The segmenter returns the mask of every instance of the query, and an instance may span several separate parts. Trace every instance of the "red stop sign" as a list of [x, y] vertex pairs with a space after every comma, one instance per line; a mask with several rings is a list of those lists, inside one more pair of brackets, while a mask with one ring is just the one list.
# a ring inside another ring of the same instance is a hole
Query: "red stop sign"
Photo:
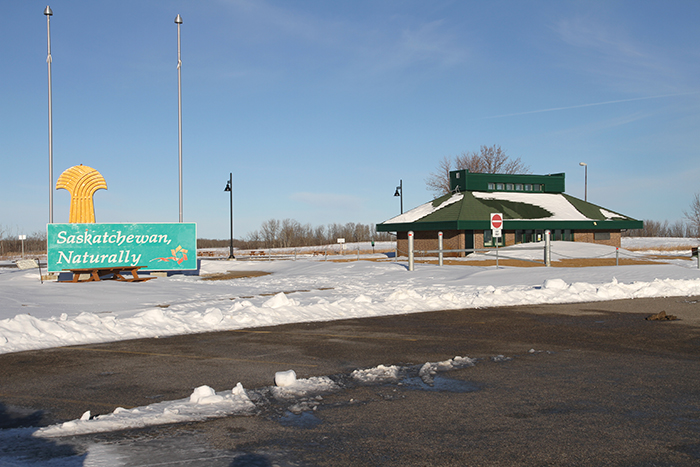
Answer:
[[491, 225], [492, 229], [501, 229], [503, 225], [503, 219], [502, 214], [498, 213], [494, 213], [492, 214], [491, 215]]

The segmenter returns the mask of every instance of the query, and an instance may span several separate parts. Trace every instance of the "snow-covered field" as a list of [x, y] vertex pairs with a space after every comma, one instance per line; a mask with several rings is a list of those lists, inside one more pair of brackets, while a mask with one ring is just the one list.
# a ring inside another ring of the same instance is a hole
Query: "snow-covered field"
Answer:
[[[469, 265], [445, 266], [417, 264], [414, 272], [407, 271], [406, 263], [391, 260], [336, 262], [300, 257], [295, 261], [246, 261], [202, 260], [201, 276], [175, 275], [138, 283], [108, 281], [84, 283], [40, 282], [38, 269], [0, 268], [0, 353], [60, 346], [303, 322], [411, 313], [420, 311], [542, 303], [579, 302], [628, 298], [700, 294], [700, 272], [687, 251], [688, 259], [669, 259], [670, 264], [576, 268], [524, 268]], [[615, 257], [615, 248], [582, 243], [553, 242], [552, 258]], [[542, 259], [543, 251], [529, 244], [500, 249], [500, 256]], [[267, 276], [211, 281], [202, 280], [204, 275], [229, 272], [262, 271], [271, 273]], [[643, 253], [621, 250], [624, 257], [644, 257]], [[494, 258], [492, 252], [481, 258]]]
[[[300, 257], [295, 261], [246, 261], [202, 260], [201, 275], [247, 271], [263, 271], [271, 273], [265, 276], [211, 281], [195, 276], [178, 275], [158, 278], [143, 283], [126, 283], [111, 281], [83, 283], [40, 282], [37, 269], [0, 268], [0, 353], [78, 344], [245, 328], [291, 323], [403, 314], [433, 310], [471, 308], [526, 304], [579, 302], [650, 297], [700, 295], [700, 271], [687, 250], [682, 250], [688, 259], [670, 259], [667, 264], [578, 268], [524, 268], [469, 265], [444, 266], [417, 264], [414, 272], [408, 272], [405, 262], [391, 260], [338, 262], [326, 261], [318, 257]], [[71, 422], [43, 430], [44, 436], [105, 430], [218, 416], [250, 410], [252, 403], [244, 388], [236, 386], [231, 390], [216, 394], [210, 387], [198, 388], [189, 399], [129, 410], [117, 408], [113, 414]], [[553, 257], [615, 257], [615, 248], [581, 243], [553, 242]], [[274, 390], [316, 393], [332, 390], [332, 382], [320, 378], [312, 381], [292, 379], [285, 389]], [[675, 245], [696, 245], [691, 238], [678, 243], [666, 239], [625, 239], [623, 246], [652, 250]], [[501, 254], [516, 257], [542, 259], [543, 251], [530, 245], [499, 249]], [[383, 367], [366, 371], [357, 378], [396, 378], [396, 368]], [[436, 368], [462, 365], [467, 360], [457, 357], [451, 362], [425, 363]], [[625, 257], [644, 257], [644, 252], [620, 250]], [[366, 255], [375, 259], [386, 255]]]

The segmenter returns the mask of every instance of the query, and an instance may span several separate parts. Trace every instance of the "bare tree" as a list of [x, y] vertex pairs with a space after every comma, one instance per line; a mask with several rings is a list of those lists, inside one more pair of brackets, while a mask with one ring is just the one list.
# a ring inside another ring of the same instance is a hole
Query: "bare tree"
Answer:
[[273, 248], [278, 246], [278, 240], [280, 228], [280, 221], [275, 219], [269, 219], [261, 224], [261, 233], [262, 239], [264, 243], [266, 248]]
[[690, 224], [689, 229], [692, 233], [693, 236], [700, 236], [700, 194], [696, 193], [692, 199], [689, 211], [684, 211], [685, 217]]
[[499, 145], [487, 146], [481, 145], [479, 152], [465, 152], [452, 158], [444, 157], [438, 164], [438, 170], [427, 177], [426, 182], [429, 189], [439, 196], [450, 192], [450, 171], [455, 170], [467, 169], [472, 173], [490, 173], [515, 174], [530, 173], [529, 167], [523, 164], [520, 158], [514, 159], [510, 159]]

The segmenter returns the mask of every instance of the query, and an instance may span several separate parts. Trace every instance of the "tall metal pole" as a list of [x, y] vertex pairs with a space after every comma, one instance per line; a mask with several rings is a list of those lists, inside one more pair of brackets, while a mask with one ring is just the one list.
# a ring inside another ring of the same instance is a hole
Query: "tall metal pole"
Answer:
[[233, 190], [232, 173], [230, 173], [230, 177], [229, 182], [227, 187], [230, 194], [230, 252], [229, 259], [235, 259], [233, 252]]
[[50, 18], [53, 14], [49, 6], [47, 6], [44, 12], [47, 20], [47, 54], [48, 76], [48, 125], [49, 147], [49, 177], [50, 181], [49, 186], [49, 223], [53, 223], [53, 192], [54, 188], [53, 183], [53, 139], [52, 116], [52, 79], [51, 66], [52, 62], [51, 49]]
[[180, 27], [183, 21], [181, 17], [178, 13], [174, 21], [177, 25], [178, 47], [178, 62], [177, 66], [178, 74], [178, 123], [179, 145], [179, 222], [183, 222], [183, 176], [182, 153], [182, 110], [181, 87], [181, 68], [182, 64], [181, 57], [181, 48]]
[[579, 165], [584, 167], [584, 201], [587, 201], [587, 163], [581, 162], [580, 161]]

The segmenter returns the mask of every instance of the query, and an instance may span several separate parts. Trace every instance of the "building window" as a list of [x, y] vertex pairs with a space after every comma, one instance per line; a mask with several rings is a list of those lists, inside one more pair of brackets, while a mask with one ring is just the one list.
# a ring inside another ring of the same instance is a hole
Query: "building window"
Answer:
[[496, 247], [496, 241], [498, 242], [498, 246], [504, 246], [505, 235], [503, 235], [499, 238], [494, 238], [492, 235], [492, 230], [488, 229], [483, 231], [484, 247]]
[[495, 184], [490, 182], [488, 184], [488, 190], [494, 190], [495, 188]]
[[513, 191], [514, 189], [514, 185], [512, 183], [508, 183], [507, 185], [506, 183], [506, 190], [509, 191]]
[[535, 192], [542, 192], [543, 190], [543, 185], [539, 184], [535, 184], [533, 187]]
[[501, 190], [501, 192], [504, 188], [504, 184], [502, 183], [496, 183], [496, 190]]
[[610, 240], [611, 236], [610, 237], [610, 232], [594, 232], [594, 239], [595, 241], [602, 240]]
[[518, 191], [523, 191], [523, 184], [515, 184], [515, 190]]
[[532, 184], [525, 184], [524, 187], [525, 187], [525, 191], [532, 191], [533, 189], [533, 188]]

